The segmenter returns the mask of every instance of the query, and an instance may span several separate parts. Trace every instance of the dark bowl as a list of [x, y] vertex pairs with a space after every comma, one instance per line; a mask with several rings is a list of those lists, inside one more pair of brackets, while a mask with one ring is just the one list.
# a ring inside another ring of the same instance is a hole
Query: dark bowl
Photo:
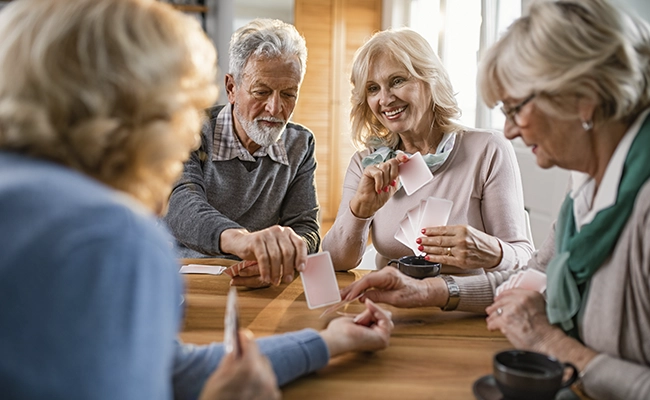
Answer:
[[395, 264], [396, 268], [406, 275], [417, 279], [421, 279], [429, 277], [434, 277], [440, 275], [441, 264], [428, 261], [421, 256], [404, 256], [397, 260], [392, 260], [387, 264], [390, 265]]

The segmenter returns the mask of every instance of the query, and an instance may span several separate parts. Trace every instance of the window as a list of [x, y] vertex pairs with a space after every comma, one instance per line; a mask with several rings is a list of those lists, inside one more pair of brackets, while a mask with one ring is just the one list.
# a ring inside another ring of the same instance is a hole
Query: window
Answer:
[[476, 81], [477, 73], [477, 66], [481, 54], [494, 43], [513, 21], [521, 15], [521, 0], [470, 0], [462, 1], [440, 0], [411, 0], [408, 25], [424, 36], [438, 53], [448, 72], [462, 112], [461, 123], [470, 127], [491, 128], [501, 129], [505, 119], [498, 109], [489, 110], [478, 97]]

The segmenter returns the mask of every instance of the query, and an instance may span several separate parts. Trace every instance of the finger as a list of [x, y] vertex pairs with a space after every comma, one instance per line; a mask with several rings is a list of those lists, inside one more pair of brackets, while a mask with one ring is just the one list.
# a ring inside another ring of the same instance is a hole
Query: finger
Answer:
[[307, 261], [308, 253], [308, 249], [307, 244], [303, 238], [294, 232], [292, 232], [291, 238], [293, 242], [295, 250], [295, 259], [294, 268], [300, 271], [301, 269], [304, 270], [304, 267]]
[[346, 301], [358, 296], [372, 288], [377, 288], [381, 289], [389, 287], [392, 283], [393, 278], [390, 275], [391, 269], [397, 271], [392, 267], [385, 267], [379, 271], [370, 273], [352, 284], [343, 290], [342, 295]]
[[440, 236], [456, 236], [456, 226], [452, 226], [446, 225], [448, 226], [436, 226], [423, 228], [421, 231], [422, 234], [429, 237]]
[[374, 189], [376, 193], [382, 193], [383, 189], [386, 185], [384, 184], [383, 173], [378, 167], [375, 166], [367, 168], [367, 172], [369, 176], [374, 182]]
[[[277, 286], [279, 284], [282, 274], [282, 267], [284, 254], [282, 248], [283, 246], [281, 242], [282, 241], [282, 237], [275, 236], [266, 241], [265, 240], [266, 252], [268, 256], [269, 263], [269, 268], [268, 272], [269, 276], [269, 282], [272, 284]], [[284, 246], [286, 247], [286, 243]]]
[[226, 268], [227, 269], [222, 272], [231, 277], [237, 276], [238, 274], [238, 269], [237, 271], [234, 265], [233, 266]]
[[258, 267], [261, 280], [268, 283], [271, 283], [271, 262], [269, 254], [267, 253], [265, 240], [260, 240], [255, 242], [255, 258], [258, 264]]
[[391, 312], [380, 307], [371, 300], [367, 299], [365, 303], [368, 310], [372, 313], [374, 320], [380, 327], [389, 331], [393, 329], [394, 325], [392, 319], [392, 314]]
[[282, 256], [281, 263], [278, 273], [278, 280], [273, 283], [278, 285], [283, 277], [289, 278], [293, 278], [294, 271], [296, 260], [297, 250], [296, 245], [292, 239], [292, 237], [296, 235], [291, 232], [286, 232], [283, 236], [279, 237], [278, 242]]
[[365, 309], [365, 310], [356, 316], [354, 317], [353, 322], [358, 325], [367, 326], [371, 326], [374, 322], [374, 318], [373, 313], [369, 309]]
[[251, 288], [262, 288], [271, 286], [270, 282], [263, 281], [260, 276], [246, 277], [236, 276], [231, 279], [230, 284], [232, 286], [237, 286]]
[[248, 328], [243, 328], [238, 331], [239, 336], [242, 354], [245, 356], [251, 353], [260, 352], [254, 339], [254, 334]]
[[250, 265], [251, 266], [240, 268], [238, 276], [246, 277], [257, 276], [261, 275], [260, 274], [260, 271], [259, 266], [256, 262]]

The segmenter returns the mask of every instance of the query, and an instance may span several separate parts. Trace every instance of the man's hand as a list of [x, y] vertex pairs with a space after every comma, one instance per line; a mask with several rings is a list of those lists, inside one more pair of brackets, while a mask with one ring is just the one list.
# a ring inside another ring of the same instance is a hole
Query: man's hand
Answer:
[[200, 400], [212, 400], [247, 399], [272, 400], [281, 398], [275, 374], [268, 359], [259, 351], [250, 331], [244, 331], [239, 333], [242, 346], [242, 353], [238, 359], [233, 353], [226, 354], [218, 367], [207, 380], [201, 393]]
[[[226, 253], [232, 254], [244, 260], [257, 261], [257, 268], [247, 272], [257, 271], [258, 277], [254, 274], [246, 275], [250, 278], [242, 281], [245, 286], [259, 287], [270, 284], [279, 285], [284, 277], [284, 283], [290, 283], [294, 277], [294, 270], [303, 270], [307, 259], [307, 246], [303, 239], [299, 236], [289, 227], [276, 225], [254, 233], [239, 229], [231, 229], [223, 231], [220, 238], [221, 250]], [[247, 276], [240, 273], [230, 276]]]

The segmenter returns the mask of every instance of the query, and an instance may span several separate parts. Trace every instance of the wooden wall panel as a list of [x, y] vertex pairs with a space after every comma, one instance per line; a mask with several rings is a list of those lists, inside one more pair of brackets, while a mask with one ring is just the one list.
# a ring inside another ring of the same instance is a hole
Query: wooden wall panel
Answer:
[[355, 151], [350, 138], [349, 112], [350, 108], [350, 85], [349, 80], [352, 60], [354, 53], [372, 34], [381, 28], [381, 0], [295, 0], [295, 24], [300, 33], [305, 37], [309, 53], [306, 76], [300, 91], [300, 98], [292, 119], [310, 128], [316, 135], [316, 152], [318, 167], [316, 175], [319, 200], [321, 204], [323, 221], [330, 222], [334, 220], [340, 202], [343, 179], [350, 157]]
[[330, 107], [332, 95], [331, 91], [332, 83], [330, 67], [332, 56], [332, 35], [333, 25], [331, 0], [296, 0], [294, 9], [296, 17], [294, 21], [297, 29], [305, 38], [308, 50], [307, 71], [301, 87], [299, 99], [292, 119], [306, 126], [314, 132], [316, 141], [316, 157], [318, 164], [316, 176], [316, 181], [319, 201], [321, 206], [321, 218], [325, 219], [337, 205], [331, 204], [329, 196], [330, 178], [332, 165], [329, 155], [331, 151], [330, 135], [332, 112]]

